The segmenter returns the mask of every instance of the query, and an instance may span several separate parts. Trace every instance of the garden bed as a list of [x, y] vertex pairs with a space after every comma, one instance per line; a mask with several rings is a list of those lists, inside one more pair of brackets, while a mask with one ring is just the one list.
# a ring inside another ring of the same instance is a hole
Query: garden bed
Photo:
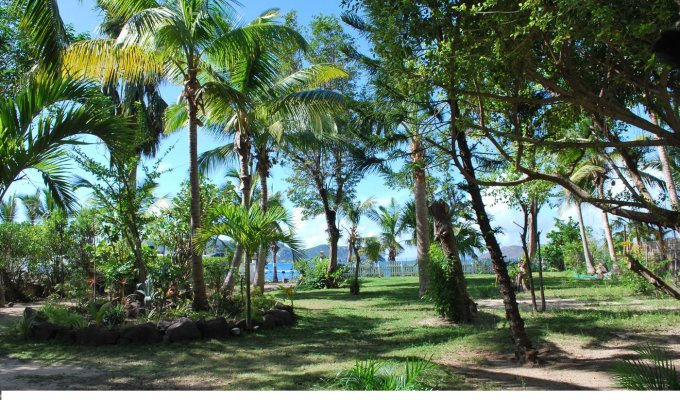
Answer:
[[[219, 317], [194, 321], [189, 318], [183, 317], [176, 320], [164, 320], [127, 325], [116, 326], [110, 328], [92, 323], [85, 327], [76, 328], [50, 322], [39, 310], [28, 307], [23, 312], [24, 335], [27, 339], [39, 341], [53, 341], [64, 344], [86, 345], [97, 346], [105, 345], [148, 344], [164, 342], [168, 343], [188, 341], [202, 339], [225, 339], [238, 336], [247, 331], [245, 320], [228, 320], [223, 317]], [[252, 330], [269, 330], [281, 326], [289, 326], [294, 324], [297, 318], [292, 307], [278, 303], [264, 314], [260, 323], [256, 324]]]

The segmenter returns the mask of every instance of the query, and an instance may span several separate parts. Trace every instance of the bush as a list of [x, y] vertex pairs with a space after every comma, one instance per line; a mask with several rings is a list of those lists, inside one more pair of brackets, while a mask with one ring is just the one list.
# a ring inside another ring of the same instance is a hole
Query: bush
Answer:
[[340, 372], [335, 379], [327, 384], [327, 389], [356, 390], [366, 391], [371, 390], [389, 391], [408, 390], [424, 390], [433, 389], [434, 385], [425, 378], [424, 373], [437, 367], [431, 361], [412, 358], [406, 360], [403, 365], [372, 360], [357, 362], [353, 368]]
[[277, 301], [272, 295], [263, 293], [258, 287], [251, 292], [251, 305], [253, 314], [253, 318], [261, 319], [267, 311], [274, 307]]
[[222, 284], [226, 275], [231, 262], [230, 258], [224, 257], [208, 257], [203, 259], [203, 263], [206, 285], [211, 288], [218, 289]]
[[40, 311], [47, 319], [50, 322], [54, 324], [68, 327], [72, 329], [78, 329], [87, 327], [88, 323], [84, 317], [76, 312], [66, 307], [50, 304], [45, 304]]
[[328, 265], [328, 259], [318, 258], [301, 260], [294, 262], [293, 267], [299, 274], [298, 281], [300, 286], [307, 288], [313, 288], [317, 289], [328, 288], [338, 288], [344, 283], [345, 279], [343, 275], [347, 270], [343, 266], [339, 265], [338, 269], [330, 275], [327, 273]]
[[124, 322], [126, 317], [126, 313], [124, 307], [120, 304], [105, 308], [103, 315], [102, 322], [106, 327], [110, 329], [120, 325]]
[[677, 373], [671, 357], [659, 348], [649, 344], [635, 349], [638, 355], [638, 359], [630, 359], [618, 363], [614, 369], [614, 376], [621, 387], [633, 390], [680, 390], [680, 378]]

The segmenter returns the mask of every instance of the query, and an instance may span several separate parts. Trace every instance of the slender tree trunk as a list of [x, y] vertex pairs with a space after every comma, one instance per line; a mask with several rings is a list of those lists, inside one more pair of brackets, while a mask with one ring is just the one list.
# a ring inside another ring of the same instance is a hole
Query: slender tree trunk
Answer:
[[[268, 208], [268, 188], [267, 186], [269, 174], [269, 162], [266, 148], [262, 148], [258, 150], [258, 159], [257, 170], [260, 180], [261, 191], [260, 206], [263, 212], [266, 212]], [[262, 245], [258, 252], [255, 285], [264, 293], [265, 277], [265, 270], [269, 246], [267, 245]]]
[[[137, 272], [137, 277], [138, 283], [142, 283], [146, 282], [147, 276], [147, 270], [143, 256], [141, 235], [138, 226], [137, 215], [140, 210], [130, 210], [130, 220], [129, 229], [132, 236], [132, 247], [135, 258], [135, 268]], [[134, 201], [137, 189], [137, 175], [139, 162], [139, 158], [135, 164], [130, 172], [127, 190], [129, 198]], [[138, 157], [142, 157], [138, 153], [137, 157]]]
[[279, 282], [277, 268], [277, 254], [279, 250], [278, 244], [274, 243], [271, 246], [272, 253], [273, 259], [273, 280], [274, 284]]
[[350, 238], [348, 241], [348, 249], [347, 264], [348, 264], [352, 261], [353, 255], [354, 240]]
[[473, 311], [475, 306], [468, 293], [466, 280], [464, 274], [459, 252], [451, 223], [451, 218], [449, 205], [441, 199], [430, 204], [430, 210], [434, 220], [435, 230], [435, 239], [440, 242], [442, 249], [448, 260], [454, 284], [454, 289], [452, 293], [452, 302], [456, 308], [450, 316], [451, 320], [458, 323], [471, 321], [473, 317]]
[[239, 269], [243, 256], [243, 247], [238, 243], [235, 248], [233, 257], [230, 268], [226, 276], [222, 286], [222, 291], [228, 294], [233, 293], [235, 286], [236, 281], [235, 276]]
[[251, 256], [247, 251], [245, 254], [245, 270], [246, 292], [246, 326], [248, 330], [252, 329], [252, 315], [251, 292], [251, 276], [250, 272]]
[[340, 236], [340, 232], [337, 227], [336, 218], [337, 213], [333, 210], [329, 209], [325, 209], [325, 215], [326, 219], [329, 238], [329, 265], [327, 271], [329, 275], [337, 270], [338, 262], [338, 243]]
[[388, 257], [388, 261], [392, 262], [396, 261], [396, 248], [392, 247], [389, 248]]
[[538, 203], [536, 199], [531, 199], [529, 207], [528, 224], [528, 254], [530, 259], [533, 260], [534, 256], [536, 253], [538, 238], [537, 239], [538, 225], [538, 218], [539, 210]]
[[[486, 212], [480, 188], [475, 181], [476, 177], [472, 160], [472, 156], [464, 133], [456, 133], [455, 121], [451, 121], [452, 137], [458, 143], [462, 165], [467, 182], [467, 190], [471, 197], [471, 201], [483, 236], [495, 270], [503, 299], [506, 317], [508, 321], [518, 362], [535, 361], [536, 357], [536, 352], [532, 350], [532, 344], [526, 333], [523, 320], [520, 314], [512, 284], [500, 246], [497, 241], [488, 216]], [[457, 115], [457, 106], [454, 102], [452, 106], [452, 114]]]
[[[670, 161], [666, 149], [662, 146], [658, 146], [657, 150], [664, 177], [664, 181], [668, 192], [671, 205], [674, 210], [680, 210], [680, 204], [678, 197], [676, 185], [673, 176]], [[656, 125], [657, 121], [656, 117], [653, 113], [649, 113], [650, 121], [651, 122]]]
[[581, 206], [580, 202], [576, 204], [577, 214], [579, 225], [582, 242], [585, 261], [587, 266], [587, 272], [590, 276], [596, 273], [596, 272], [592, 258], [589, 248], [587, 239], [585, 226], [583, 220]]
[[[351, 294], [356, 295], [358, 295], [360, 291], [359, 284], [359, 278], [360, 264], [361, 260], [360, 255], [358, 249], [354, 247], [356, 260], [355, 265], [354, 281], [355, 283], [351, 290]], [[352, 239], [352, 246], [357, 246], [356, 245], [356, 240]]]
[[191, 264], [193, 283], [193, 309], [197, 311], [207, 310], [209, 307], [203, 273], [202, 256], [197, 250], [193, 244], [201, 227], [201, 214], [200, 181], [198, 167], [197, 140], [198, 116], [197, 118], [196, 94], [198, 87], [198, 83], [195, 75], [191, 75], [185, 85], [185, 95], [189, 121], [190, 182], [191, 212]]
[[[617, 259], [611, 228], [608, 218], [607, 211], [601, 210], [602, 214], [605, 237], [607, 242], [608, 249], [612, 263], [616, 263]], [[604, 181], [599, 181], [597, 187], [598, 185], [598, 193], [601, 198], [604, 198]]]
[[429, 286], [429, 258], [430, 236], [430, 225], [428, 219], [426, 175], [424, 166], [425, 158], [425, 150], [419, 137], [414, 135], [411, 142], [411, 160], [414, 166], [413, 172], [414, 186], [414, 197], [416, 220], [416, 239], [417, 257], [419, 281], [419, 295], [422, 297], [426, 292]]

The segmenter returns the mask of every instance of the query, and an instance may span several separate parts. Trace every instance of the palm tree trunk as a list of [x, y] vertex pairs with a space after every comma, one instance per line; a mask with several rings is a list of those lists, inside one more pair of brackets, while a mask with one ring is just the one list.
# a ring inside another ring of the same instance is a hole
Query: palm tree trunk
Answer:
[[529, 207], [528, 224], [528, 255], [531, 260], [533, 260], [537, 249], [537, 244], [538, 240], [537, 236], [538, 228], [538, 218], [539, 210], [538, 203], [536, 199], [531, 199]]
[[458, 323], [472, 321], [474, 303], [468, 294], [466, 282], [456, 240], [454, 236], [451, 221], [450, 209], [448, 204], [441, 199], [431, 204], [430, 207], [434, 221], [435, 227], [435, 239], [439, 241], [443, 251], [447, 258], [450, 265], [455, 286], [451, 294], [452, 298], [452, 302], [455, 308], [450, 316], [451, 320]]
[[190, 183], [191, 211], [191, 264], [193, 283], [193, 309], [197, 311], [209, 309], [205, 284], [203, 274], [202, 255], [198, 253], [193, 243], [201, 227], [201, 211], [200, 184], [198, 166], [197, 141], [197, 130], [198, 124], [196, 100], [196, 93], [198, 88], [198, 84], [195, 75], [189, 77], [187, 84], [185, 86], [185, 95], [189, 121]]
[[585, 226], [583, 220], [581, 208], [581, 203], [579, 202], [576, 206], [579, 225], [583, 248], [584, 256], [587, 267], [587, 273], [591, 275], [596, 273], [596, 271], [592, 260], [592, 256], [589, 249], [586, 233]]
[[[269, 162], [266, 149], [260, 149], [258, 152], [258, 162], [256, 167], [260, 180], [261, 191], [260, 206], [262, 211], [266, 212], [268, 207], [268, 192], [267, 181], [269, 174], [269, 170], [268, 166]], [[269, 249], [269, 245], [262, 245], [258, 252], [256, 274], [255, 285], [264, 293], [265, 277], [265, 270], [267, 257]]]
[[[608, 249], [612, 263], [614, 263], [617, 261], [616, 252], [613, 239], [611, 228], [608, 218], [607, 211], [601, 210], [602, 214], [605, 237], [607, 242]], [[604, 181], [600, 180], [597, 186], [598, 193], [601, 198], [604, 198]]]
[[[465, 134], [461, 132], [456, 132], [455, 121], [451, 120], [451, 136], [458, 144], [464, 175], [468, 183], [467, 190], [471, 197], [471, 202], [476, 215], [477, 221], [483, 236], [495, 270], [503, 299], [505, 311], [514, 344], [516, 357], [519, 362], [534, 361], [537, 353], [532, 350], [532, 345], [524, 326], [524, 322], [520, 314], [512, 284], [500, 246], [497, 241], [486, 211], [480, 188], [476, 181], [474, 166], [472, 160], [472, 155], [467, 142]], [[452, 114], [457, 116], [457, 105], [453, 101], [451, 105]]]
[[279, 248], [278, 246], [275, 242], [272, 246], [273, 266], [273, 280], [274, 284], [279, 282], [278, 278], [277, 265], [277, 255]]
[[[680, 210], [680, 204], [678, 197], [676, 185], [673, 177], [669, 158], [666, 150], [664, 146], [658, 146], [657, 150], [666, 186], [669, 196], [671, 205], [674, 210]], [[657, 124], [656, 116], [651, 112], [649, 115], [651, 123]]]
[[246, 326], [248, 330], [252, 329], [252, 316], [251, 318], [252, 313], [251, 294], [250, 270], [251, 258], [250, 254], [247, 251], [245, 254], [245, 271], [246, 293]]
[[353, 252], [354, 240], [350, 238], [349, 240], [348, 238], [348, 247], [347, 264], [349, 264], [352, 260], [353, 256]]
[[388, 261], [392, 262], [396, 261], [396, 248], [392, 247], [389, 248], [388, 257]]
[[419, 295], [422, 297], [426, 292], [429, 286], [429, 257], [430, 235], [430, 225], [428, 219], [426, 176], [425, 170], [422, 166], [425, 156], [425, 150], [419, 137], [414, 136], [411, 142], [411, 159], [414, 166], [413, 174], [414, 184], [414, 196], [416, 220], [416, 237], [417, 257], [419, 281]]
[[[354, 248], [355, 252], [356, 259], [355, 266], [354, 281], [354, 285], [351, 290], [351, 294], [356, 295], [358, 295], [360, 291], [359, 284], [359, 278], [360, 264], [361, 260], [360, 255], [358, 249]], [[356, 240], [352, 239], [352, 246], [356, 246]]]

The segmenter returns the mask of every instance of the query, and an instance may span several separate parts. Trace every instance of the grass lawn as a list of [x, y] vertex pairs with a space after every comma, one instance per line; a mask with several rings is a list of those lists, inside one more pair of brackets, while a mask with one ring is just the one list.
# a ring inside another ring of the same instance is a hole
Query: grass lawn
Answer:
[[[7, 358], [29, 360], [40, 365], [81, 365], [88, 379], [75, 373], [21, 376], [26, 388], [39, 389], [49, 381], [55, 388], [128, 389], [165, 389], [184, 388], [207, 389], [293, 389], [300, 390], [320, 388], [340, 370], [353, 366], [356, 360], [372, 358], [402, 360], [408, 357], [430, 358], [444, 367], [435, 374], [439, 389], [477, 389], [500, 388], [501, 381], [487, 380], [480, 384], [454, 365], [484, 366], [492, 360], [512, 357], [512, 346], [500, 301], [489, 300], [491, 305], [481, 306], [477, 320], [471, 325], [453, 326], [438, 319], [431, 305], [419, 299], [417, 277], [364, 279], [361, 296], [352, 296], [347, 289], [298, 291], [295, 298], [296, 311], [302, 317], [297, 325], [221, 341], [200, 341], [183, 344], [140, 346], [83, 347], [19, 342], [9, 336], [8, 321], [0, 329], [0, 369]], [[563, 348], [565, 343], [577, 343], [579, 348], [598, 348], [623, 335], [636, 343], [645, 340], [654, 341], [657, 336], [680, 327], [680, 312], [676, 302], [665, 299], [637, 298], [625, 287], [610, 283], [574, 280], [562, 273], [546, 273], [546, 297], [574, 300], [585, 306], [551, 310], [544, 315], [523, 311], [529, 333], [537, 348]], [[500, 298], [492, 275], [473, 275], [468, 277], [471, 295], [477, 300]]]

